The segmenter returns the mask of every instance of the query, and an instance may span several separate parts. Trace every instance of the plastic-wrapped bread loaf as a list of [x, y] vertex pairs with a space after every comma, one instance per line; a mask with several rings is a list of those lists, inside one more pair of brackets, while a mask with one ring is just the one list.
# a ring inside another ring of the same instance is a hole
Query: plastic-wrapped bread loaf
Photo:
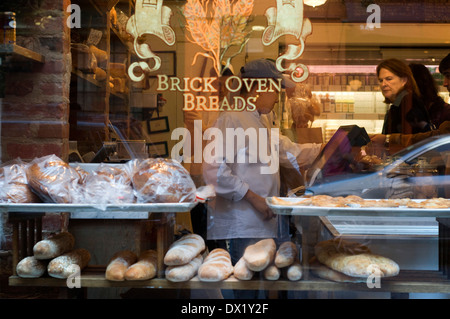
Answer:
[[274, 264], [270, 264], [269, 266], [264, 269], [263, 274], [265, 279], [270, 280], [278, 280], [280, 277], [281, 272], [279, 268], [275, 265]]
[[83, 269], [87, 266], [90, 260], [91, 256], [89, 252], [86, 249], [80, 248], [71, 251], [53, 259], [49, 263], [47, 269], [49, 275], [55, 278], [65, 279]]
[[33, 256], [28, 256], [23, 259], [17, 264], [16, 269], [17, 275], [23, 278], [37, 278], [43, 275], [46, 271], [48, 262], [46, 261], [37, 259]]
[[244, 259], [241, 257], [235, 265], [234, 268], [234, 275], [237, 279], [242, 280], [249, 280], [253, 278], [254, 272], [248, 268], [246, 263]]
[[77, 190], [77, 186], [80, 179], [80, 176], [77, 171], [55, 155], [49, 155], [40, 158], [34, 159], [27, 168], [27, 174], [28, 184], [31, 188], [44, 202], [55, 203], [71, 203], [73, 202], [72, 198]]
[[36, 259], [51, 259], [61, 255], [72, 250], [74, 247], [75, 240], [72, 234], [68, 232], [61, 232], [47, 239], [42, 240], [35, 244], [33, 248], [33, 254]]
[[196, 195], [196, 187], [189, 173], [179, 162], [170, 159], [154, 158], [151, 158], [140, 161], [136, 159], [132, 183], [138, 203], [171, 203], [194, 202]]
[[196, 275], [199, 268], [203, 261], [203, 258], [200, 254], [197, 256], [187, 264], [178, 266], [171, 266], [167, 267], [165, 271], [165, 275], [166, 279], [172, 282], [184, 282], [189, 280]]
[[171, 266], [183, 265], [189, 263], [193, 259], [199, 254], [205, 250], [205, 244], [204, 239], [200, 236], [196, 234], [187, 234], [182, 237], [173, 243], [169, 248], [164, 258], [164, 264]]
[[28, 185], [28, 183], [26, 175], [27, 165], [20, 160], [18, 159], [3, 165], [0, 169], [0, 203], [26, 203], [39, 202], [37, 195], [33, 193]]
[[138, 261], [130, 266], [126, 271], [124, 276], [126, 280], [147, 280], [155, 277], [157, 270], [157, 252], [154, 250], [146, 250], [140, 254]]
[[296, 246], [293, 242], [289, 241], [286, 241], [281, 244], [275, 256], [275, 265], [279, 268], [283, 268], [288, 266], [292, 264], [295, 260], [298, 254], [298, 250]]
[[261, 240], [254, 244], [249, 246], [245, 249], [243, 257], [249, 269], [253, 271], [261, 271], [267, 267], [274, 259], [276, 251], [276, 245], [274, 240], [270, 238], [271, 239], [265, 239]]
[[105, 279], [113, 281], [121, 281], [125, 280], [125, 274], [128, 268], [137, 261], [137, 255], [133, 252], [129, 250], [121, 250], [123, 251], [116, 252], [110, 260], [106, 269], [105, 274]]
[[198, 277], [200, 281], [215, 282], [224, 280], [228, 278], [233, 272], [233, 268], [230, 255], [225, 249], [217, 248], [212, 250], [205, 259], [203, 263], [198, 270]]

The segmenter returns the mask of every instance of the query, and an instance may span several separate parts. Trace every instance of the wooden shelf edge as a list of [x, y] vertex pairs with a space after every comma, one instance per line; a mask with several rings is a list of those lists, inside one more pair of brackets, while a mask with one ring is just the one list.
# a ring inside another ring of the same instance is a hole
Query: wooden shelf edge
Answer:
[[[84, 271], [81, 277], [81, 288], [99, 288], [118, 287], [141, 288], [164, 289], [239, 289], [262, 290], [278, 290], [282, 291], [286, 290], [299, 291], [354, 291], [377, 292], [414, 293], [450, 293], [450, 280], [437, 271], [403, 271], [398, 276], [390, 278], [382, 278], [380, 288], [368, 288], [366, 283], [341, 283], [324, 280], [311, 276], [308, 280], [290, 281], [283, 279], [272, 281], [260, 279], [254, 279], [247, 281], [241, 281], [233, 277], [221, 282], [202, 282], [196, 277], [186, 282], [175, 283], [162, 278], [157, 278], [141, 281], [120, 281], [122, 282], [109, 281], [104, 278], [104, 272], [89, 269]], [[11, 276], [9, 279], [9, 285], [14, 286], [32, 286], [67, 287], [66, 280], [47, 277], [32, 279], [21, 278], [17, 276]]]
[[15, 44], [0, 44], [0, 54], [11, 54], [16, 56], [21, 57], [40, 63], [45, 63], [45, 57], [42, 55], [38, 53], [23, 47], [19, 46]]

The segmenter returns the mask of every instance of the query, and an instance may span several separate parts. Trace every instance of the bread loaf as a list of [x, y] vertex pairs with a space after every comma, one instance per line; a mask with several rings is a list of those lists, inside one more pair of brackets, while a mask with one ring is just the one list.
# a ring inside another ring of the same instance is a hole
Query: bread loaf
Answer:
[[126, 270], [125, 275], [125, 280], [146, 280], [155, 277], [157, 270], [157, 252], [154, 250], [148, 250], [141, 253], [137, 262], [133, 264]]
[[0, 167], [0, 202], [5, 203], [26, 203], [39, 202], [37, 196], [33, 193], [28, 185], [27, 179], [26, 175], [27, 165], [23, 163], [19, 160], [15, 160]]
[[154, 158], [150, 158], [137, 163], [134, 174], [132, 178], [132, 182], [138, 202], [143, 203], [165, 203], [194, 202], [196, 194], [196, 187], [188, 171], [178, 162], [170, 159]]
[[269, 266], [264, 269], [263, 274], [265, 279], [270, 280], [278, 280], [280, 277], [281, 272], [279, 268], [273, 264], [270, 264]]
[[51, 259], [61, 255], [69, 251], [73, 250], [75, 242], [73, 235], [68, 232], [61, 232], [47, 239], [42, 240], [35, 244], [33, 248], [33, 254], [36, 259]]
[[204, 251], [205, 247], [205, 243], [202, 237], [196, 234], [187, 234], [182, 237], [173, 243], [169, 248], [164, 258], [164, 263], [169, 266], [174, 266], [186, 264], [189, 262], [199, 254]]
[[275, 265], [279, 268], [283, 268], [288, 266], [292, 264], [297, 257], [298, 253], [298, 249], [294, 243], [290, 241], [287, 241], [282, 243], [276, 253], [275, 258]]
[[233, 268], [230, 255], [225, 249], [220, 248], [216, 248], [210, 252], [198, 270], [198, 277], [200, 281], [215, 282], [224, 280], [228, 278], [233, 272]]
[[388, 277], [397, 275], [399, 272], [399, 265], [392, 260], [388, 258], [370, 253], [369, 249], [362, 245], [338, 239], [333, 239], [318, 243], [315, 247], [315, 254], [318, 260], [318, 261], [334, 270], [341, 272], [349, 276], [358, 277], [367, 277], [372, 274], [375, 269], [379, 270], [379, 275], [382, 277]]
[[48, 265], [47, 270], [50, 276], [63, 279], [67, 278], [71, 275], [75, 274], [85, 268], [88, 264], [90, 260], [91, 256], [89, 252], [85, 249], [79, 248], [66, 253], [62, 255], [51, 260]]
[[288, 280], [293, 281], [297, 281], [301, 279], [303, 275], [303, 268], [297, 258], [291, 265], [284, 268], [283, 269], [283, 276], [287, 278]]
[[271, 239], [265, 239], [261, 240], [254, 244], [249, 246], [245, 249], [243, 257], [246, 262], [248, 268], [253, 271], [261, 271], [267, 267], [274, 259], [276, 251], [276, 245], [274, 240], [270, 238]]
[[253, 278], [254, 272], [248, 268], [246, 263], [244, 259], [241, 257], [235, 265], [234, 268], [234, 275], [237, 279], [242, 280], [249, 280]]
[[343, 273], [334, 270], [324, 265], [318, 261], [316, 257], [313, 257], [309, 263], [311, 272], [316, 276], [320, 278], [337, 282], [365, 282], [366, 280], [365, 278], [361, 278], [348, 276]]
[[23, 278], [37, 278], [43, 275], [46, 271], [48, 262], [46, 261], [36, 259], [34, 256], [30, 256], [23, 259], [17, 264], [16, 269], [17, 275]]
[[176, 266], [171, 266], [167, 267], [165, 271], [165, 275], [166, 279], [172, 282], [184, 282], [189, 280], [196, 275], [199, 268], [203, 261], [203, 257], [199, 254], [192, 260], [188, 263], [184, 265]]
[[105, 279], [113, 281], [121, 281], [125, 280], [125, 274], [128, 268], [137, 261], [137, 255], [133, 252], [129, 250], [121, 250], [123, 251], [116, 252], [110, 260], [106, 269], [105, 274]]
[[28, 167], [27, 172], [28, 184], [31, 188], [44, 202], [55, 203], [71, 203], [74, 190], [74, 185], [76, 185], [80, 177], [77, 171], [55, 155], [49, 155], [33, 160]]

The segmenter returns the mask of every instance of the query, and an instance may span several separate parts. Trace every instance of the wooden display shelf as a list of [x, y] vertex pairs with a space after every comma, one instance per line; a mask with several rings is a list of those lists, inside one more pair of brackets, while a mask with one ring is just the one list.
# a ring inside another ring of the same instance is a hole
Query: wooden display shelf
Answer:
[[[309, 279], [297, 281], [290, 281], [283, 279], [274, 281], [259, 279], [254, 279], [247, 281], [241, 281], [233, 277], [220, 282], [202, 282], [196, 277], [186, 282], [175, 283], [162, 278], [157, 278], [141, 281], [123, 281], [119, 282], [106, 280], [104, 276], [105, 270], [104, 266], [90, 266], [84, 270], [81, 276], [81, 288], [104, 288], [119, 287], [142, 288], [169, 289], [219, 289], [293, 291], [353, 291], [378, 292], [405, 293], [450, 293], [450, 280], [446, 279], [442, 273], [437, 271], [427, 271], [407, 270], [401, 271], [399, 275], [395, 277], [381, 279], [380, 288], [368, 288], [366, 283], [341, 283], [325, 280], [312, 276]], [[66, 280], [48, 277], [44, 277], [33, 279], [21, 278], [17, 276], [11, 276], [8, 283], [12, 286], [36, 286], [59, 287], [67, 287]]]
[[32, 61], [40, 63], [45, 63], [45, 57], [42, 55], [38, 53], [28, 49], [15, 44], [0, 44], [0, 55], [12, 55], [14, 59], [23, 59]]

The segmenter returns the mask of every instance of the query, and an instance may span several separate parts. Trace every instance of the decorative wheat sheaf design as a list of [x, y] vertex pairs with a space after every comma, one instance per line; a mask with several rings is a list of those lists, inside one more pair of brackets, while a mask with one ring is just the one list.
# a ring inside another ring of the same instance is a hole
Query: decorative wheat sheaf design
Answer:
[[215, 69], [219, 75], [221, 73], [223, 57], [228, 49], [232, 46], [240, 46], [240, 50], [231, 57], [223, 64], [227, 66], [232, 58], [241, 52], [247, 41], [250, 33], [247, 29], [247, 23], [252, 13], [254, 2], [253, 0], [240, 0], [236, 1], [222, 0], [188, 0], [183, 11], [186, 21], [186, 29], [190, 35], [188, 40], [199, 45], [205, 52], [200, 52], [195, 55], [193, 62], [194, 64], [198, 55], [202, 55], [213, 60]]

